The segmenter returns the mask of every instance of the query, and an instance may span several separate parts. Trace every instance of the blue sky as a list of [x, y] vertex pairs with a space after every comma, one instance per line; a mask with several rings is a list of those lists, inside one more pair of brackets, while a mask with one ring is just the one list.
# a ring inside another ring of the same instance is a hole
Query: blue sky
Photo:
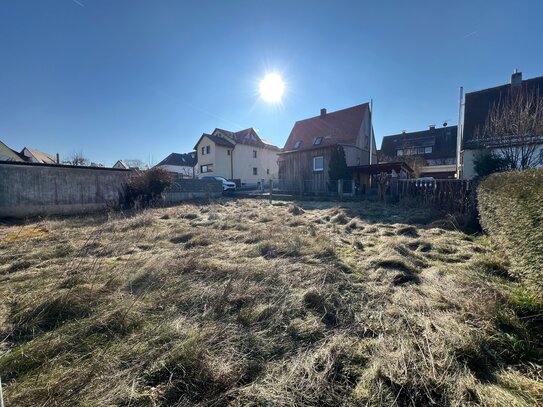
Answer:
[[[254, 126], [261, 136], [282, 147], [295, 121], [317, 115], [322, 106], [331, 111], [374, 100], [374, 125], [378, 146], [383, 135], [425, 129], [429, 124], [456, 123], [458, 115], [458, 89], [462, 84], [467, 91], [504, 84], [515, 67], [521, 70], [525, 78], [543, 75], [543, 27], [541, 23], [542, 1], [324, 1], [204, 1], [192, 2], [157, 0], [0, 0], [0, 139], [16, 150], [28, 145], [63, 157], [80, 150], [90, 159], [111, 166], [117, 159], [136, 158], [158, 162], [171, 152], [189, 152], [201, 134], [219, 127], [234, 130]], [[268, 70], [280, 73], [287, 84], [282, 105], [267, 104], [258, 95], [258, 82]]]

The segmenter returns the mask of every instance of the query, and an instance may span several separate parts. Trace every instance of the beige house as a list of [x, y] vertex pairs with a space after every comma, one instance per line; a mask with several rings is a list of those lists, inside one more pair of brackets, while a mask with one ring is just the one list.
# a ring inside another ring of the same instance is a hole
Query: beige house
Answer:
[[279, 148], [272, 144], [260, 138], [252, 127], [238, 132], [232, 132], [221, 129], [216, 129], [210, 134], [204, 133], [198, 141], [195, 147], [198, 159], [196, 167], [196, 173], [198, 177], [209, 176], [221, 176], [227, 179], [240, 180], [242, 186], [256, 186], [263, 182], [267, 182], [278, 178], [278, 156]]

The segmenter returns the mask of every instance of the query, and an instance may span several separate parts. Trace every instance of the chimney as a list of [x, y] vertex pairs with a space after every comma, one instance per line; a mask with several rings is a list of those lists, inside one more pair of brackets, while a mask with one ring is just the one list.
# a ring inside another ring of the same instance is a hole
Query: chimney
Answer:
[[56, 153], [56, 163], [59, 164], [60, 164], [60, 160], [59, 153]]
[[510, 83], [512, 87], [516, 87], [521, 85], [522, 81], [522, 72], [519, 72], [516, 68], [515, 71], [511, 76], [511, 80]]
[[325, 118], [325, 117], [327, 113], [326, 108], [321, 108], [320, 113], [320, 118]]
[[431, 131], [435, 130], [435, 126], [436, 128], [435, 124], [431, 124], [430, 126], [429, 124], [429, 130]]

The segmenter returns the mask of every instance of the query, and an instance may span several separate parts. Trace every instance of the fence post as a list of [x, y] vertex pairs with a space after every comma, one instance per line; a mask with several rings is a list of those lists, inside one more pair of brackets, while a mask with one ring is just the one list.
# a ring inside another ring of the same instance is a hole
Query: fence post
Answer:
[[339, 180], [338, 181], [338, 194], [339, 198], [342, 198], [343, 196], [343, 180], [341, 179]]
[[398, 186], [399, 188], [398, 182], [398, 178], [396, 177], [392, 177], [390, 187], [391, 185], [391, 200], [392, 202], [396, 202], [398, 199]]
[[273, 181], [271, 178], [269, 181], [269, 201], [270, 205], [272, 203], [273, 187]]

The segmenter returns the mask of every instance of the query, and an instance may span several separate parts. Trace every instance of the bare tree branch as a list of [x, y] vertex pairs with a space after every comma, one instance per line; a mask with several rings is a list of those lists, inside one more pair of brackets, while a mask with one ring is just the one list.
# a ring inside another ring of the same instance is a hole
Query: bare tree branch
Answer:
[[475, 138], [486, 148], [496, 149], [505, 161], [509, 170], [532, 168], [540, 164], [539, 157], [535, 154], [538, 148], [543, 142], [543, 98], [538, 91], [530, 91], [523, 89], [512, 89], [508, 96], [492, 106], [488, 114], [484, 127], [476, 129]]

